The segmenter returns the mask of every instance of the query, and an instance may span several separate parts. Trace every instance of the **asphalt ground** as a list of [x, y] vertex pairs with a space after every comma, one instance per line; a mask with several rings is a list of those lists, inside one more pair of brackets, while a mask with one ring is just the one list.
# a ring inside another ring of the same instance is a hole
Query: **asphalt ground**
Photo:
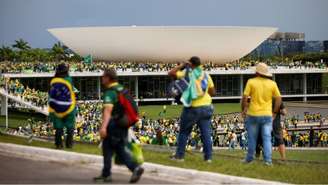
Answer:
[[[101, 169], [96, 170], [87, 166], [89, 164], [72, 164], [57, 162], [39, 161], [25, 158], [21, 158], [16, 156], [11, 156], [0, 154], [0, 183], [3, 184], [94, 184], [92, 178], [99, 175]], [[125, 174], [115, 173], [114, 170], [112, 175], [114, 184], [124, 184], [128, 183], [130, 178], [130, 174]], [[159, 180], [155, 178], [144, 177], [138, 182], [141, 184], [173, 184], [168, 179], [167, 181]]]

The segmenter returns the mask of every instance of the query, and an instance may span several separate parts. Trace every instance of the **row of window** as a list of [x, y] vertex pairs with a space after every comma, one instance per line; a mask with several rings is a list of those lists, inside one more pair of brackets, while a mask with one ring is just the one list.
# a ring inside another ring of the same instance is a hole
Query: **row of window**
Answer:
[[[120, 83], [129, 89], [132, 95], [137, 96], [136, 89], [138, 87], [138, 96], [140, 99], [151, 98], [167, 98], [167, 88], [171, 81], [170, 77], [164, 76], [138, 76], [138, 86], [136, 87], [136, 77], [131, 76], [129, 77], [120, 77]], [[240, 75], [211, 75], [216, 89], [217, 96], [239, 96], [241, 92]], [[281, 74], [279, 75], [275, 75], [275, 79], [282, 94], [285, 95], [289, 95], [304, 94], [304, 82], [302, 74]], [[99, 99], [99, 88], [101, 85], [98, 77], [73, 77], [74, 85], [80, 92], [79, 99]], [[307, 87], [307, 94], [316, 94], [327, 93], [327, 90], [323, 83], [322, 74], [307, 74], [307, 79], [306, 83]], [[48, 91], [50, 78], [23, 78], [19, 80], [25, 85], [43, 91]], [[247, 80], [254, 76], [250, 75], [243, 75], [243, 87], [245, 87]]]

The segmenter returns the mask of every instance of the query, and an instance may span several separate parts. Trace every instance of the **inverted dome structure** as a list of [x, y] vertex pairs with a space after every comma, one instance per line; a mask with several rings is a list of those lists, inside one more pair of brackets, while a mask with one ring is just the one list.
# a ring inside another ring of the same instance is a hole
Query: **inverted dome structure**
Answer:
[[114, 61], [166, 62], [171, 62], [184, 61], [195, 55], [200, 57], [204, 61], [210, 61], [216, 63], [223, 63], [236, 60], [246, 55], [254, 49], [275, 32], [277, 31], [277, 28], [269, 27], [233, 27], [211, 26], [133, 26], [129, 27], [87, 27], [65, 28], [56, 28], [47, 30], [72, 50], [82, 56], [92, 55], [94, 59]]

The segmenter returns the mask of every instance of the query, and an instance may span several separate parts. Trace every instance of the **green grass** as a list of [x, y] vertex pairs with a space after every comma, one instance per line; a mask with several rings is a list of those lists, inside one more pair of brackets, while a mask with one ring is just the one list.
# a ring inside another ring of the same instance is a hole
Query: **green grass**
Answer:
[[[237, 150], [235, 151], [221, 150], [213, 155], [213, 164], [203, 163], [201, 153], [187, 153], [185, 162], [181, 163], [168, 160], [169, 152], [163, 152], [144, 150], [144, 156], [146, 161], [149, 162], [184, 168], [195, 169], [203, 171], [207, 171], [239, 176], [278, 181], [292, 183], [309, 183], [313, 184], [317, 183], [324, 184], [328, 184], [327, 170], [328, 172], [328, 151], [288, 151], [287, 153], [288, 159], [299, 160], [304, 162], [289, 162], [285, 164], [276, 164], [272, 167], [264, 166], [261, 161], [256, 161], [250, 164], [243, 164], [239, 161], [244, 155], [243, 151]], [[0, 135], [0, 142], [12, 143], [24, 145], [53, 148], [53, 144], [49, 142], [33, 141], [32, 143], [28, 143], [26, 139], [12, 136]], [[101, 155], [100, 149], [95, 145], [85, 144], [76, 144], [73, 149], [67, 150], [76, 152]], [[278, 158], [277, 152], [274, 152], [274, 158]], [[307, 161], [316, 161], [316, 163], [311, 163]]]
[[328, 73], [323, 73], [322, 76], [322, 86], [324, 90], [324, 93], [327, 93], [328, 91]]
[[[241, 108], [239, 103], [216, 103], [215, 105], [214, 103], [215, 110], [215, 114], [229, 113], [234, 112], [240, 112]], [[159, 114], [162, 110], [163, 112], [163, 105], [150, 105], [146, 106], [140, 106], [140, 113], [143, 112], [145, 112], [148, 118], [155, 119], [159, 118]], [[181, 113], [182, 107], [181, 105], [167, 105], [167, 112], [165, 116], [164, 117], [166, 118], [179, 117]]]
[[[9, 127], [13, 128], [17, 128], [19, 126], [23, 126], [27, 124], [27, 119], [32, 118], [39, 120], [45, 119], [43, 117], [38, 114], [33, 113], [19, 112], [12, 112], [10, 111], [8, 115], [8, 123]], [[6, 121], [6, 117], [4, 116], [0, 116], [0, 127], [5, 127]]]
[[[8, 117], [9, 119], [8, 124], [9, 122], [9, 127], [13, 128], [17, 128], [18, 126], [22, 126], [26, 124], [28, 119], [30, 118], [43, 119], [41, 115], [33, 113], [19, 112], [14, 112], [10, 111]], [[215, 114], [229, 113], [234, 112], [239, 112], [240, 110], [240, 104], [238, 103], [216, 103], [218, 104], [214, 104], [215, 110]], [[159, 114], [163, 109], [163, 105], [148, 105], [146, 106], [140, 106], [140, 113], [145, 112], [148, 118], [154, 119], [158, 119], [159, 118]], [[179, 117], [181, 113], [182, 107], [181, 105], [167, 105], [167, 114], [162, 117], [167, 118]], [[4, 127], [5, 125], [5, 116], [0, 116], [0, 127]]]

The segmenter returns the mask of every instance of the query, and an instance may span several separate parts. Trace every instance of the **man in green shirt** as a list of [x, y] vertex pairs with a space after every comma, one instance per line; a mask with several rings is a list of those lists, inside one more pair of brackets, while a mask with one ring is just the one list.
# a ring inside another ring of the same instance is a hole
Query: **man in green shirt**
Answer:
[[102, 139], [103, 139], [102, 146], [104, 161], [104, 165], [102, 173], [99, 177], [95, 177], [94, 180], [96, 181], [111, 182], [111, 171], [112, 157], [114, 153], [133, 173], [130, 182], [134, 183], [138, 181], [142, 175], [145, 170], [134, 161], [132, 159], [130, 155], [126, 150], [128, 132], [128, 128], [120, 126], [115, 120], [120, 114], [120, 104], [118, 100], [118, 93], [123, 90], [124, 87], [118, 83], [118, 78], [115, 69], [107, 69], [104, 73], [102, 77], [102, 84], [105, 88], [104, 87], [103, 100], [103, 117], [102, 124], [99, 131]]

